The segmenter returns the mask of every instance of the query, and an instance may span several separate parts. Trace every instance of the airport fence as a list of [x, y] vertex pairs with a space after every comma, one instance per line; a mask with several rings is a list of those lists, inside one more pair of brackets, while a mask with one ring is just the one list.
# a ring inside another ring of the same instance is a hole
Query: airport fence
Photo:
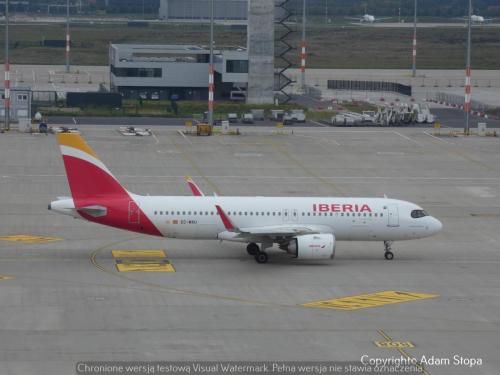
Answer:
[[[431, 101], [458, 108], [463, 108], [465, 99], [465, 97], [461, 95], [452, 94], [448, 93], [437, 92], [433, 93], [427, 93], [427, 101]], [[486, 104], [475, 100], [471, 100], [471, 109], [476, 112], [484, 113], [493, 108], [494, 107]]]
[[58, 95], [56, 91], [32, 91], [32, 102], [33, 106], [48, 106], [55, 105], [59, 99]]
[[369, 81], [347, 80], [328, 80], [327, 85], [328, 89], [340, 90], [357, 91], [391, 92], [407, 96], [412, 96], [412, 86], [405, 85], [398, 83], [393, 82], [377, 81]]
[[66, 103], [68, 107], [86, 107], [93, 106], [97, 107], [101, 106], [117, 108], [122, 108], [123, 97], [121, 94], [115, 93], [86, 92], [68, 92], [66, 96]]

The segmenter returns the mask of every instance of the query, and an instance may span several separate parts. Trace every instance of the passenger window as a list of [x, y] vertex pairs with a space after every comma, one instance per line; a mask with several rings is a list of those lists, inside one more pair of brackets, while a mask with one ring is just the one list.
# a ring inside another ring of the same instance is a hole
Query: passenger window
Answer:
[[157, 211], [154, 211], [154, 215], [157, 215]]
[[380, 213], [380, 217], [383, 217], [383, 213]]

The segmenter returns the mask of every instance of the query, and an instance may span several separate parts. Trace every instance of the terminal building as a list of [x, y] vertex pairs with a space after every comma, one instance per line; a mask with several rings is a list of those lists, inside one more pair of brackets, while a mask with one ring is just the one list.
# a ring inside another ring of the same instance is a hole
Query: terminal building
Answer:
[[[210, 52], [208, 48], [194, 45], [150, 45], [128, 44], [111, 44], [109, 52], [110, 78], [111, 91], [120, 93], [126, 98], [137, 99], [141, 98], [156, 99], [202, 100], [208, 99], [209, 62]], [[215, 85], [216, 90], [215, 99], [245, 99], [246, 88], [248, 83], [248, 51], [244, 48], [230, 48], [214, 51]]]

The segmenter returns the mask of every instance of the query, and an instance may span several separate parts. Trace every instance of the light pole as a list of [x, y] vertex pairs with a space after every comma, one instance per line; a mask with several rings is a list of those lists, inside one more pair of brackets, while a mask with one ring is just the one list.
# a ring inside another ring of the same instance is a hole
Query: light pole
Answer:
[[211, 0], [210, 13], [210, 51], [209, 74], [208, 101], [208, 121], [209, 125], [213, 125], [214, 111], [214, 87], [215, 89], [214, 82], [214, 52], [213, 48], [214, 40], [214, 0]]
[[301, 87], [303, 92], [305, 93], [306, 89], [306, 77], [305, 73], [306, 67], [306, 12], [306, 0], [303, 0], [303, 4], [302, 25], [302, 34], [301, 57]]
[[472, 0], [469, 0], [468, 23], [468, 37], [467, 42], [466, 65], [465, 92], [465, 101], [464, 105], [465, 117], [465, 127], [464, 131], [465, 135], [469, 134], [470, 123], [471, 100], [471, 40], [472, 18]]
[[325, 0], [325, 24], [328, 24], [328, 0]]
[[70, 51], [71, 47], [70, 28], [70, 7], [69, 0], [67, 0], [66, 15], [66, 73], [70, 73]]
[[412, 75], [415, 79], [416, 75], [416, 69], [417, 45], [417, 6], [418, 0], [414, 0], [414, 25], [413, 46], [413, 62]]
[[4, 91], [4, 112], [5, 116], [4, 125], [4, 130], [10, 130], [10, 108], [11, 104], [10, 89], [10, 72], [9, 49], [9, 0], [6, 0], [5, 3], [5, 68]]

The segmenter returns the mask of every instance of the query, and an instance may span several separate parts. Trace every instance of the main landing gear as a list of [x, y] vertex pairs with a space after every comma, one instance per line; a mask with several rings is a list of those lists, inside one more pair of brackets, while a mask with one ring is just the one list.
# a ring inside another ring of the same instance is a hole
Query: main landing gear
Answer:
[[257, 263], [264, 264], [262, 263], [267, 263], [268, 259], [268, 256], [266, 252], [260, 250], [259, 246], [255, 243], [249, 243], [247, 247], [247, 251], [249, 255], [254, 256], [255, 259]]
[[384, 256], [386, 260], [391, 260], [394, 258], [394, 254], [391, 250], [392, 241], [384, 241], [385, 252]]

